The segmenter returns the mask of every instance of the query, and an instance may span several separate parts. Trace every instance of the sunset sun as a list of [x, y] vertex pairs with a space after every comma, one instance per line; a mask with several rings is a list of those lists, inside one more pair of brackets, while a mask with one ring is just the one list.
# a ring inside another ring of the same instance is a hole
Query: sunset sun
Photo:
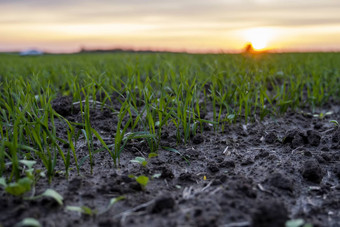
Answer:
[[269, 44], [268, 44], [271, 39], [273, 35], [273, 31], [267, 28], [254, 28], [245, 31], [244, 35], [247, 42], [252, 44], [253, 48], [256, 50], [264, 50], [269, 48]]
[[255, 50], [261, 50], [267, 47], [267, 42], [266, 37], [260, 36], [254, 36], [256, 37], [252, 37], [252, 40], [251, 38], [250, 42]]

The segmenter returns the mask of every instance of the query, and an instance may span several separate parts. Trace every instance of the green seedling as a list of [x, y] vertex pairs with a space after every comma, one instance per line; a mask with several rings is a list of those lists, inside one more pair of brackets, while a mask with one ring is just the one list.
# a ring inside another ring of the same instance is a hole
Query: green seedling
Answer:
[[[96, 130], [92, 129], [92, 133], [96, 136], [101, 143], [103, 147], [93, 151], [92, 155], [99, 153], [103, 151], [108, 151], [112, 158], [114, 163], [115, 167], [118, 167], [120, 158], [120, 153], [121, 153], [128, 142], [133, 139], [153, 138], [154, 136], [146, 132], [144, 132], [126, 133], [120, 140], [121, 144], [118, 145], [120, 150], [119, 152], [113, 148], [115, 148], [115, 144], [113, 144], [107, 145]], [[84, 163], [90, 156], [88, 155], [79, 160], [79, 167], [81, 167]], [[109, 149], [113, 149], [114, 151], [113, 152]]]
[[325, 113], [321, 112], [320, 114], [314, 114], [313, 117], [321, 119], [325, 118], [325, 117], [334, 114], [332, 113], [334, 112], [330, 111]]
[[120, 196], [116, 198], [112, 198], [109, 202], [108, 206], [102, 211], [99, 212], [97, 209], [92, 209], [86, 206], [67, 206], [65, 209], [68, 211], [73, 211], [78, 212], [85, 215], [91, 216], [102, 215], [109, 211], [113, 205], [117, 203], [117, 202], [125, 199], [125, 197], [124, 196]]
[[141, 185], [144, 190], [147, 185], [149, 181], [149, 178], [143, 175], [139, 176], [135, 178], [137, 182]]
[[136, 157], [135, 159], [131, 160], [130, 161], [130, 162], [135, 163], [137, 163], [143, 166], [144, 167], [146, 167], [147, 163], [146, 159], [143, 157]]
[[[23, 170], [26, 176], [22, 178], [15, 182], [10, 183], [6, 183], [6, 179], [3, 177], [0, 178], [0, 185], [4, 187], [5, 191], [10, 194], [15, 196], [19, 196], [31, 190], [32, 185], [34, 184], [34, 175], [33, 170], [34, 172], [33, 165], [37, 162], [33, 161], [25, 160], [21, 160], [18, 162], [24, 165], [24, 166], [18, 168]], [[9, 163], [7, 164], [11, 164], [13, 163]]]
[[334, 120], [330, 120], [329, 122], [334, 124], [333, 125], [337, 128], [339, 128], [340, 126], [338, 121]]
[[135, 179], [137, 183], [139, 183], [143, 190], [145, 190], [145, 188], [149, 182], [149, 177], [142, 175], [139, 176], [129, 175], [129, 177]]
[[24, 160], [20, 160], [19, 163], [23, 164], [26, 168], [27, 166], [27, 168], [28, 169], [24, 168], [24, 171], [27, 177], [31, 179], [35, 178], [34, 177], [34, 172], [33, 174], [34, 170], [33, 165], [37, 164], [36, 163], [36, 161]]
[[19, 196], [31, 190], [31, 187], [33, 183], [33, 180], [28, 177], [25, 177], [20, 179], [16, 182], [11, 183], [7, 184], [4, 178], [0, 178], [0, 185], [4, 187], [5, 191], [10, 194], [15, 196]]
[[94, 146], [93, 142], [92, 129], [90, 121], [90, 111], [89, 96], [85, 94], [85, 93], [84, 89], [83, 92], [86, 98], [85, 104], [84, 119], [85, 129], [82, 129], [82, 131], [86, 139], [88, 147], [89, 157], [90, 163], [90, 167], [91, 175], [93, 172], [93, 158], [92, 154], [94, 150], [93, 146]]
[[[43, 166], [41, 172], [45, 173], [50, 183], [53, 179], [58, 165], [63, 165], [66, 179], [74, 166], [78, 174], [85, 160], [89, 162], [92, 171], [95, 154], [102, 152], [109, 152], [115, 166], [119, 168], [120, 156], [128, 142], [134, 138], [143, 139], [148, 145], [151, 152], [157, 153], [164, 135], [164, 127], [174, 127], [177, 143], [187, 143], [199, 128], [202, 133], [204, 124], [209, 122], [216, 132], [224, 131], [225, 124], [230, 124], [240, 121], [253, 121], [262, 120], [266, 117], [275, 117], [289, 110], [295, 111], [308, 108], [314, 113], [316, 109], [331, 100], [339, 101], [340, 86], [339, 72], [334, 66], [338, 64], [340, 57], [339, 53], [298, 53], [300, 54], [261, 55], [261, 59], [225, 54], [216, 55], [148, 54], [131, 55], [127, 54], [99, 55], [54, 55], [38, 58], [21, 58], [17, 56], [0, 54], [0, 177], [7, 177], [3, 184], [7, 186], [12, 182], [18, 182], [24, 175], [30, 180], [30, 174], [25, 172], [29, 167], [22, 168], [20, 161], [24, 159], [35, 160]], [[101, 132], [90, 122], [92, 110], [102, 111], [103, 108], [112, 110], [112, 116], [116, 122], [115, 127], [114, 140], [107, 145], [101, 137], [107, 132]], [[54, 109], [53, 101], [62, 94], [80, 102], [70, 102], [70, 110], [79, 110], [81, 118], [80, 123], [70, 122]], [[87, 145], [88, 155], [78, 161], [79, 144]], [[315, 117], [323, 119], [331, 113], [319, 113]], [[100, 148], [95, 151], [95, 137], [99, 142]], [[177, 151], [170, 149], [188, 162], [187, 158]], [[17, 193], [28, 190], [27, 186], [13, 193]], [[101, 100], [96, 98], [100, 92]], [[20, 184], [27, 185], [23, 179]], [[64, 136], [59, 128], [63, 127]], [[12, 187], [21, 188], [18, 184]], [[331, 122], [339, 127], [337, 122]], [[32, 170], [31, 175], [36, 175]]]
[[26, 218], [24, 219], [20, 222], [15, 225], [15, 227], [41, 227], [41, 225], [39, 221], [33, 218]]
[[307, 223], [302, 219], [292, 219], [294, 220], [290, 220], [285, 223], [285, 227], [313, 227], [313, 225], [309, 223]]
[[59, 193], [52, 189], [47, 189], [46, 191], [41, 194], [40, 195], [26, 198], [24, 199], [29, 200], [34, 200], [44, 197], [52, 198], [53, 199], [61, 206], [63, 205], [63, 198]]
[[152, 175], [152, 179], [156, 179], [161, 177], [162, 174], [161, 173], [157, 173]]
[[190, 164], [190, 163], [186, 156], [182, 154], [182, 153], [177, 150], [173, 148], [167, 147], [162, 147], [163, 149], [168, 151], [173, 152], [179, 155], [180, 155], [181, 158], [186, 161], [189, 166]]
[[226, 115], [226, 119], [229, 123], [233, 122], [236, 116], [234, 115], [236, 114], [228, 114], [230, 115]]
[[68, 211], [73, 211], [78, 212], [85, 215], [89, 216], [93, 216], [97, 215], [98, 211], [96, 209], [92, 209], [86, 206], [66, 206], [65, 210]]
[[144, 167], [146, 167], [147, 163], [148, 165], [148, 160], [149, 160], [154, 157], [156, 157], [159, 155], [155, 153], [151, 153], [148, 155], [148, 159], [146, 159], [143, 157], [136, 157], [135, 159], [131, 160], [130, 161], [130, 162], [135, 163], [137, 163], [143, 166]]
[[116, 198], [112, 198], [109, 203], [107, 207], [102, 211], [97, 214], [100, 215], [101, 215], [109, 211], [113, 205], [119, 201], [124, 200], [125, 198], [124, 196], [120, 196]]

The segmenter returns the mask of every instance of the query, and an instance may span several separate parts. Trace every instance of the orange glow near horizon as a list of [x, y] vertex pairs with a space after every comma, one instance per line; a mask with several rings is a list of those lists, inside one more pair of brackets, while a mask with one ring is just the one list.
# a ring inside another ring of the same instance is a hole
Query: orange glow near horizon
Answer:
[[78, 51], [82, 48], [91, 49], [109, 49], [118, 48], [185, 51], [194, 52], [229, 52], [233, 53], [242, 51], [245, 44], [251, 43], [256, 51], [340, 51], [340, 3], [333, 0], [325, 0], [321, 3], [304, 0], [287, 4], [285, 0], [270, 1], [250, 0], [245, 2], [233, 0], [218, 0], [213, 3], [203, 0], [176, 0], [168, 2], [149, 0], [147, 5], [138, 1], [115, 0], [111, 1], [101, 0], [93, 1], [89, 0], [77, 1], [70, 3], [65, 0], [56, 2], [39, 0], [35, 0], [30, 3], [15, 0], [0, 2], [2, 12], [0, 16], [0, 51], [18, 51], [32, 48], [50, 52], [73, 52]]
[[49, 25], [39, 24], [0, 26], [0, 51], [5, 50], [20, 50], [34, 48], [49, 52], [73, 52], [78, 51], [82, 48], [91, 49], [111, 49], [116, 48], [161, 50], [199, 52], [237, 52], [242, 51], [246, 43], [251, 43], [256, 51], [261, 51], [282, 51], [289, 50], [294, 51], [335, 50], [340, 51], [340, 26], [335, 26], [309, 27], [304, 29], [284, 27], [252, 27], [241, 29], [224, 30], [209, 28], [211, 33], [207, 33], [205, 28], [195, 27], [191, 25], [183, 26], [183, 29], [168, 29], [152, 24], [117, 24], [55, 24]]

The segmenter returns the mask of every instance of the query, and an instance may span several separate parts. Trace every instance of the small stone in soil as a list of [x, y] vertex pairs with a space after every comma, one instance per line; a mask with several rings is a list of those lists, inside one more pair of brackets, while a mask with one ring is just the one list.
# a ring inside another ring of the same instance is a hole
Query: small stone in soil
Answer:
[[322, 170], [319, 164], [316, 160], [308, 160], [304, 162], [302, 169], [302, 175], [305, 179], [314, 183], [320, 183], [323, 177]]

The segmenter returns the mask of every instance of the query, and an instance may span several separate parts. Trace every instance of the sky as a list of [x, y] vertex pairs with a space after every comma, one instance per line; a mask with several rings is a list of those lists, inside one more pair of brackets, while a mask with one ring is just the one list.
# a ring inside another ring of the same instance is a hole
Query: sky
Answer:
[[241, 51], [247, 43], [251, 42], [255, 48], [260, 50], [264, 49], [278, 51], [340, 51], [340, 0], [170, 0], [62, 0], [0, 0], [0, 51], [19, 51], [27, 49], [36, 49], [49, 52], [76, 52], [82, 48], [89, 49], [105, 49], [120, 48], [142, 50], [146, 49], [197, 52], [236, 52]]

